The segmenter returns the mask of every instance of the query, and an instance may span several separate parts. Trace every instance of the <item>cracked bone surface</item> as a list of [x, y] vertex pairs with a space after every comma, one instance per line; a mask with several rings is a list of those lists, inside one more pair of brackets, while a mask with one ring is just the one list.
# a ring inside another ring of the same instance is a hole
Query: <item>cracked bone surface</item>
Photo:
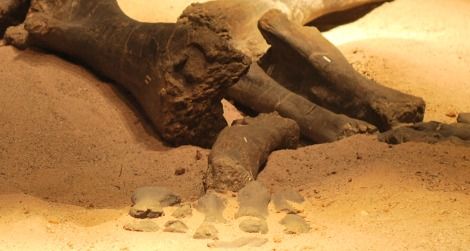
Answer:
[[211, 28], [209, 24], [194, 23], [187, 19], [176, 24], [162, 23], [142, 23], [127, 17], [120, 9], [115, 0], [94, 1], [90, 0], [75, 1], [69, 0], [33, 0], [25, 24], [32, 44], [70, 56], [82, 62], [99, 74], [117, 82], [134, 96], [162, 138], [173, 145], [192, 144], [210, 148], [218, 134], [226, 125], [221, 104], [222, 91], [236, 82], [247, 70], [250, 64], [250, 60], [231, 46]]

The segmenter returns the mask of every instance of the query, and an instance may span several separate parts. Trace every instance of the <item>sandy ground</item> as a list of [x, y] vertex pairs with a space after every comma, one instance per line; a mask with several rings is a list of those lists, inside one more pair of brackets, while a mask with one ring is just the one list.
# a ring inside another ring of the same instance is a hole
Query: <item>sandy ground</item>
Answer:
[[[55, 56], [32, 50], [20, 52], [10, 47], [0, 47], [0, 250], [205, 250], [208, 241], [195, 241], [190, 237], [203, 218], [197, 211], [192, 218], [184, 220], [191, 229], [187, 234], [153, 233], [136, 233], [124, 231], [121, 227], [132, 219], [127, 214], [131, 192], [138, 187], [148, 185], [167, 186], [191, 202], [201, 194], [201, 175], [206, 167], [208, 150], [188, 146], [171, 149], [159, 141], [124, 93], [80, 67]], [[274, 192], [289, 185], [307, 197], [304, 215], [313, 227], [311, 233], [297, 236], [284, 235], [278, 222], [282, 215], [271, 212], [268, 221], [270, 232], [262, 237], [270, 240], [260, 250], [468, 250], [470, 243], [470, 152], [468, 148], [445, 144], [431, 145], [411, 143], [392, 147], [378, 142], [372, 137], [357, 136], [339, 142], [273, 153], [259, 179]], [[325, 34], [339, 46], [355, 66], [366, 75], [392, 87], [424, 97], [428, 104], [427, 120], [453, 121], [449, 113], [470, 110], [470, 46], [465, 35], [470, 28], [470, 2], [465, 0], [399, 0], [382, 6], [356, 22], [336, 28]], [[147, 1], [122, 1], [120, 3], [132, 17], [149, 20], [163, 15], [170, 22], [187, 1], [168, 1], [168, 9], [163, 12], [144, 6]], [[227, 224], [217, 225], [222, 240], [230, 240], [243, 235], [234, 219]], [[236, 209], [235, 198], [226, 194], [229, 208], [224, 213], [231, 220]], [[179, 176], [173, 174], [177, 168], [186, 168], [186, 174]], [[155, 221], [161, 226], [172, 217], [166, 216]], [[229, 109], [228, 117], [235, 117], [234, 111]], [[167, 215], [174, 209], [169, 207]], [[199, 161], [198, 152], [203, 156]]]

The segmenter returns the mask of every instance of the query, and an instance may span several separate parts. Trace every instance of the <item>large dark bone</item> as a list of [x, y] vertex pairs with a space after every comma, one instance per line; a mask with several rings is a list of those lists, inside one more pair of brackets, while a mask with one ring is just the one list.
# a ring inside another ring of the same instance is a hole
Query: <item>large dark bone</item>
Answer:
[[374, 124], [382, 130], [389, 130], [392, 126], [402, 123], [409, 123], [422, 121], [424, 115], [425, 105], [424, 100], [380, 85], [356, 72], [339, 50], [322, 36], [316, 28], [300, 26], [290, 22], [284, 14], [276, 10], [272, 10], [265, 14], [259, 21], [259, 27], [263, 35], [272, 47], [261, 61], [261, 65], [268, 73], [273, 78], [290, 90], [306, 97], [314, 103], [322, 106], [334, 112], [344, 114]]
[[247, 183], [256, 179], [261, 167], [267, 160], [270, 153], [275, 150], [290, 148], [296, 148], [299, 140], [299, 128], [296, 122], [273, 113], [274, 114], [262, 114], [255, 118], [246, 118], [235, 122], [233, 126], [225, 129], [221, 132], [209, 156], [209, 166], [204, 183], [206, 189], [212, 189], [224, 191], [228, 190], [237, 191], [244, 187]]
[[344, 115], [336, 114], [314, 104], [305, 98], [290, 91], [277, 83], [271, 78], [256, 64], [252, 64], [247, 75], [243, 77], [239, 82], [227, 90], [227, 95], [241, 104], [258, 112], [265, 113], [278, 112], [281, 116], [295, 120], [299, 125], [302, 135], [315, 143], [323, 143], [332, 142], [353, 135], [361, 133], [374, 133], [377, 129], [368, 123], [350, 118]]
[[24, 19], [28, 10], [29, 5], [31, 0], [0, 0], [0, 38], [2, 37], [6, 29], [10, 26], [16, 25], [22, 22]]
[[134, 95], [162, 137], [166, 141], [175, 145], [192, 144], [206, 147], [211, 146], [219, 132], [226, 126], [220, 101], [222, 91], [237, 81], [247, 70], [250, 63], [249, 59], [231, 47], [219, 35], [202, 24], [196, 24], [188, 21], [175, 24], [159, 24], [142, 23], [132, 20], [122, 13], [115, 0], [83, 0], [79, 1], [69, 0], [34, 0], [24, 26], [30, 34], [31, 43], [71, 56], [83, 62], [100, 74], [117, 82]]

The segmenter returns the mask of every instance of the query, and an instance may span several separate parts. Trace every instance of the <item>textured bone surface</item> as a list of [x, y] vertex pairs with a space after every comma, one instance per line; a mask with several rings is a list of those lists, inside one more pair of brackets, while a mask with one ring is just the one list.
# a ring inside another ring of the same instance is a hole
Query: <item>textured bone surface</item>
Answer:
[[127, 17], [120, 9], [115, 0], [91, 1], [53, 0], [33, 0], [24, 26], [30, 34], [30, 40], [32, 44], [70, 56], [89, 66], [97, 73], [115, 81], [134, 96], [162, 138], [173, 145], [190, 144], [209, 147], [213, 144], [218, 133], [226, 126], [221, 103], [222, 91], [233, 84], [247, 71], [250, 60], [232, 47], [212, 29], [211, 23], [194, 23], [189, 20], [182, 21], [177, 24], [155, 23], [141, 23]]
[[247, 183], [256, 179], [261, 167], [267, 160], [270, 153], [275, 150], [296, 148], [299, 141], [299, 128], [296, 122], [290, 119], [284, 118], [275, 113], [270, 114], [262, 114], [255, 118], [245, 118], [235, 122], [233, 126], [225, 128], [218, 137], [209, 156], [209, 167], [206, 174], [205, 183], [206, 189], [226, 190], [237, 191], [244, 187]]
[[29, 35], [27, 31], [24, 28], [24, 24], [20, 24], [16, 26], [11, 26], [6, 29], [4, 36], [5, 43], [8, 45], [12, 45], [21, 50], [26, 49], [28, 46], [28, 39]]

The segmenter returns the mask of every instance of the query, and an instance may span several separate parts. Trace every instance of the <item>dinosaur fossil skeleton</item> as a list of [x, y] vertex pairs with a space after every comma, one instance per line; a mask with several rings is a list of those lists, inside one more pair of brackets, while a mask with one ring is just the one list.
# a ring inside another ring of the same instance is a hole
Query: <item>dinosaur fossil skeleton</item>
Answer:
[[[324, 15], [365, 5], [386, 2], [382, 0], [218, 0], [189, 5], [184, 11], [176, 23], [147, 23], [134, 20], [125, 15], [115, 0], [7, 0], [0, 3], [0, 29], [4, 30], [7, 26], [18, 24], [29, 7], [27, 16], [20, 28], [26, 30], [28, 44], [64, 54], [79, 60], [98, 73], [119, 83], [134, 96], [164, 140], [175, 145], [189, 144], [210, 147], [226, 124], [220, 102], [223, 97], [233, 99], [236, 103], [260, 113], [275, 112], [298, 123], [301, 135], [315, 143], [331, 142], [355, 134], [388, 130], [402, 123], [413, 123], [422, 121], [426, 105], [422, 99], [384, 87], [356, 72], [337, 48], [325, 39], [317, 29], [305, 25]], [[269, 151], [276, 148], [278, 144], [263, 144], [269, 146], [252, 162], [261, 165]], [[256, 177], [258, 168], [254, 166], [252, 175], [237, 185], [237, 190], [247, 181]], [[162, 1], [153, 1], [148, 4], [157, 5]], [[293, 138], [294, 133], [284, 133]], [[224, 170], [212, 170], [214, 174]], [[216, 152], [211, 157], [217, 159]], [[240, 133], [247, 130], [240, 128]]]

